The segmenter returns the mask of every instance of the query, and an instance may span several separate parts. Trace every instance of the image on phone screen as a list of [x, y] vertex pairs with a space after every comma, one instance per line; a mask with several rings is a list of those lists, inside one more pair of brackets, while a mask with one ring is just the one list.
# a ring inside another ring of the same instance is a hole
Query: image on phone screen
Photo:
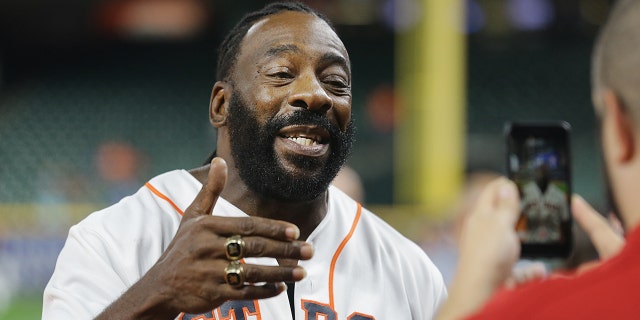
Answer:
[[523, 245], [523, 250], [526, 256], [533, 249], [541, 254], [554, 255], [563, 255], [567, 253], [570, 246], [571, 229], [570, 200], [571, 190], [569, 149], [568, 148], [568, 128], [564, 128], [559, 124], [535, 125], [521, 125], [513, 124], [508, 128], [507, 141], [507, 164], [509, 178], [515, 182], [519, 189], [521, 201], [520, 205], [521, 213], [516, 226], [516, 231]]

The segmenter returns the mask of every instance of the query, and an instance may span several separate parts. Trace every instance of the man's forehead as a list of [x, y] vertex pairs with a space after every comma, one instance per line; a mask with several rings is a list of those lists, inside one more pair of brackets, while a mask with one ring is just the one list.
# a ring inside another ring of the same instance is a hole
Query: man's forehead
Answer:
[[257, 32], [259, 32], [257, 30], [261, 29], [261, 27], [269, 21], [268, 18], [270, 17], [266, 17], [266, 18], [260, 20], [255, 23], [250, 27], [245, 36], [245, 38], [248, 37], [252, 36]]
[[295, 11], [280, 11], [266, 16], [254, 23], [246, 33], [245, 37], [251, 36], [257, 32], [263, 32], [268, 29], [276, 27], [283, 28], [300, 28], [301, 26], [305, 26], [313, 28], [322, 28], [321, 24], [323, 24], [330, 29], [328, 25], [324, 21], [313, 14], [305, 12]]
[[346, 59], [348, 59], [346, 50], [343, 43], [334, 31], [325, 21], [314, 15], [309, 13], [293, 11], [283, 11], [266, 17], [253, 24], [247, 32], [242, 42], [243, 47], [249, 43], [252, 45], [267, 45], [277, 43], [280, 41], [293, 41], [297, 42], [312, 41], [318, 44], [325, 44], [334, 48], [344, 54]]

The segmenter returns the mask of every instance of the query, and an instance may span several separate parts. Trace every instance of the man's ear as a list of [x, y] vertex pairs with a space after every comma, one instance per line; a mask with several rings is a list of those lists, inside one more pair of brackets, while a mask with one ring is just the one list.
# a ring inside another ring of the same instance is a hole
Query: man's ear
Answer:
[[218, 81], [213, 85], [210, 101], [209, 115], [210, 123], [216, 128], [222, 127], [226, 124], [228, 112], [228, 107], [230, 100], [232, 87], [227, 82], [223, 81]]
[[627, 109], [623, 102], [615, 92], [609, 89], [604, 89], [602, 95], [606, 120], [608, 121], [613, 134], [613, 138], [611, 142], [615, 144], [614, 152], [615, 152], [614, 156], [616, 160], [622, 163], [628, 162], [636, 156], [635, 152], [637, 139], [631, 117], [628, 113]]

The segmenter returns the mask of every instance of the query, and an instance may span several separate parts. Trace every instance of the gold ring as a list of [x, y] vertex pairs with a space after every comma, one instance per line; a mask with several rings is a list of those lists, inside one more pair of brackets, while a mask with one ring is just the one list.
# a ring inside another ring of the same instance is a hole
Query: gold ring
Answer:
[[234, 235], [227, 238], [225, 242], [225, 246], [226, 254], [227, 258], [232, 261], [236, 261], [242, 259], [243, 257], [245, 243], [240, 235]]
[[225, 279], [228, 284], [233, 287], [242, 287], [245, 281], [245, 277], [243, 265], [238, 261], [231, 261], [225, 269]]

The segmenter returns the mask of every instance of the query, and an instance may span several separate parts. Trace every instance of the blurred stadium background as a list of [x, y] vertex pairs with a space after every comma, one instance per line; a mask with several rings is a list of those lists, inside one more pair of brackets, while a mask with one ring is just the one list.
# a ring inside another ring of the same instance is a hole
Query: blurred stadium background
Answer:
[[[0, 319], [31, 319], [40, 318], [42, 290], [52, 271], [69, 226], [96, 209], [101, 208], [136, 190], [149, 178], [166, 170], [198, 166], [214, 147], [215, 135], [206, 118], [210, 91], [214, 79], [216, 45], [243, 13], [262, 6], [267, 1], [171, 0], [0, 0]], [[398, 158], [414, 157], [410, 151], [397, 149], [398, 133], [405, 117], [411, 117], [411, 108], [401, 102], [420, 100], [421, 96], [404, 97], [395, 89], [401, 75], [395, 67], [411, 54], [397, 45], [399, 39], [420, 24], [427, 8], [438, 2], [463, 5], [463, 26], [459, 31], [463, 52], [462, 59], [441, 62], [463, 66], [461, 132], [462, 140], [443, 135], [434, 137], [462, 150], [458, 173], [450, 176], [459, 188], [466, 173], [480, 170], [503, 172], [503, 122], [512, 119], [564, 119], [573, 125], [574, 190], [604, 209], [595, 123], [591, 108], [589, 85], [589, 68], [591, 47], [597, 28], [603, 23], [612, 0], [307, 0], [308, 4], [332, 18], [350, 53], [353, 65], [354, 111], [357, 127], [357, 143], [349, 163], [361, 176], [365, 190], [366, 204], [409, 236], [419, 241], [428, 228], [415, 220], [431, 222], [447, 218], [446, 210], [413, 210], [415, 204], [399, 195]], [[421, 138], [402, 137], [415, 151], [421, 149]], [[438, 106], [445, 113], [450, 106]], [[437, 12], [445, 17], [452, 12]]]

